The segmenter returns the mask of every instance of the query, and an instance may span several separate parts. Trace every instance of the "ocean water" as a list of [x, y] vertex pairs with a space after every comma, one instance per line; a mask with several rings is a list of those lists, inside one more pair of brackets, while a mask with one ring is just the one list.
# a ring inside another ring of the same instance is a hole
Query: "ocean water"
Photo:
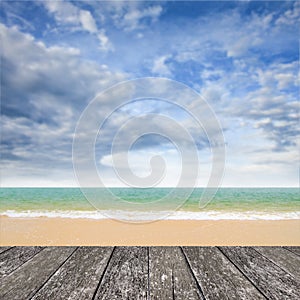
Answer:
[[[50, 217], [103, 219], [111, 216], [115, 217], [119, 215], [122, 220], [148, 220], [155, 219], [151, 206], [155, 207], [155, 212], [160, 211], [168, 219], [189, 220], [234, 220], [269, 220], [300, 219], [300, 194], [298, 188], [223, 188], [219, 189], [213, 200], [208, 203], [204, 208], [199, 208], [199, 199], [204, 189], [196, 188], [191, 195], [178, 209], [170, 211], [168, 201], [175, 201], [171, 198], [161, 205], [158, 199], [167, 196], [172, 189], [166, 188], [139, 189], [131, 188], [112, 188], [111, 191], [120, 198], [125, 200], [124, 204], [131, 203], [130, 209], [125, 205], [120, 204], [114, 205], [105, 199], [105, 191], [97, 188], [97, 196], [99, 200], [96, 205], [97, 209], [90, 203], [86, 199], [79, 188], [2, 188], [0, 192], [0, 215], [12, 217]], [[149, 203], [149, 209], [139, 209], [139, 204]]]

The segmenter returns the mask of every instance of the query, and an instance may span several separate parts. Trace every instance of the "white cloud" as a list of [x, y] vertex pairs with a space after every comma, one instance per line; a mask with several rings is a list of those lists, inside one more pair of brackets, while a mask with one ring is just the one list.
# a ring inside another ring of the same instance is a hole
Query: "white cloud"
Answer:
[[81, 9], [69, 2], [60, 0], [58, 1], [47, 1], [43, 2], [48, 11], [53, 14], [57, 22], [61, 25], [67, 25], [72, 26], [72, 30], [80, 30], [88, 32], [96, 36], [100, 43], [99, 48], [103, 52], [109, 51], [114, 49], [111, 42], [106, 34], [104, 29], [98, 29], [96, 22], [90, 11]]
[[140, 23], [142, 19], [149, 18], [152, 22], [156, 21], [158, 17], [159, 17], [163, 10], [161, 6], [156, 5], [151, 7], [146, 8], [139, 10], [135, 9], [128, 12], [123, 16], [122, 24], [126, 29], [127, 30], [134, 30], [140, 27], [141, 25]]
[[153, 66], [152, 68], [152, 72], [155, 74], [167, 76], [171, 75], [171, 72], [169, 67], [166, 63], [166, 61], [172, 56], [166, 55], [164, 56], [162, 56], [154, 60]]
[[262, 87], [276, 88], [277, 91], [290, 87], [295, 87], [299, 84], [298, 79], [298, 61], [294, 61], [289, 63], [277, 63], [269, 65], [268, 69], [264, 70], [257, 68], [256, 72], [258, 76], [258, 80]]
[[276, 77], [276, 81], [277, 79], [279, 89], [283, 89], [289, 87], [291, 85], [295, 84], [295, 76], [292, 74], [276, 74], [275, 79]]
[[[72, 174], [72, 160], [71, 151], [73, 135], [76, 123], [82, 110], [88, 101], [98, 92], [126, 78], [126, 74], [110, 71], [107, 66], [102, 66], [82, 58], [79, 49], [54, 46], [48, 47], [43, 43], [35, 40], [31, 35], [21, 33], [16, 27], [10, 28], [0, 24], [0, 33], [2, 44], [2, 90], [6, 92], [2, 94], [1, 138], [2, 146], [2, 169], [6, 170], [3, 185], [15, 185], [24, 177], [32, 176], [31, 184], [39, 184], [34, 178], [42, 177], [46, 180], [39, 182], [42, 186], [47, 182], [51, 184], [57, 174]], [[68, 185], [73, 185], [72, 180], [66, 181], [58, 175], [56, 180], [62, 180]], [[30, 184], [29, 179], [23, 182]], [[47, 176], [44, 175], [47, 168]], [[109, 102], [104, 105], [111, 105]]]
[[[295, 40], [299, 17], [299, 3], [288, 3], [273, 7], [264, 4], [245, 12], [244, 5], [238, 5], [234, 8], [225, 8], [221, 13], [213, 11], [188, 15], [188, 11], [178, 22], [172, 12], [172, 5], [162, 8], [162, 4], [150, 4], [143, 1], [117, 1], [101, 2], [89, 1], [84, 5], [75, 2], [59, 1], [44, 3], [57, 25], [47, 19], [30, 22], [36, 27], [31, 27], [16, 16], [30, 18], [26, 13], [14, 11], [15, 15], [10, 17], [16, 21], [8, 24], [16, 24], [24, 31], [36, 32], [42, 40], [37, 24], [54, 27], [45, 33], [45, 43], [36, 41], [31, 34], [23, 34], [16, 28], [0, 28], [3, 37], [3, 59], [2, 64], [4, 105], [8, 112], [3, 119], [4, 138], [8, 141], [5, 150], [5, 168], [9, 177], [19, 180], [28, 173], [37, 178], [43, 176], [46, 162], [59, 172], [70, 167], [70, 141], [78, 113], [95, 92], [125, 78], [125, 74], [110, 71], [110, 68], [131, 72], [132, 76], [159, 75], [181, 80], [200, 91], [214, 109], [225, 128], [224, 133], [229, 146], [225, 183], [232, 186], [237, 181], [241, 185], [272, 184], [294, 185], [298, 178], [296, 161], [299, 134], [298, 65]], [[69, 42], [70, 32], [84, 41], [82, 48], [50, 46], [53, 36], [65, 44]], [[126, 115], [135, 115], [134, 107], [112, 119], [112, 129], [119, 128], [126, 120]], [[109, 111], [118, 101], [121, 93], [112, 95], [111, 99], [99, 105], [99, 114]], [[149, 108], [142, 103], [137, 112], [168, 111], [169, 107], [154, 105]], [[179, 119], [186, 129], [198, 135], [198, 128], [186, 120]], [[142, 123], [144, 130], [166, 128], [166, 124]], [[142, 173], [145, 165], [137, 155], [132, 159]], [[111, 131], [104, 131], [104, 143], [110, 142]], [[134, 133], [134, 127], [124, 135], [121, 144]], [[186, 104], [192, 100], [172, 92]], [[166, 16], [161, 24], [154, 24], [164, 12]], [[95, 41], [100, 49], [110, 53], [98, 53]], [[170, 115], [177, 115], [177, 111], [169, 109]], [[167, 133], [176, 134], [171, 126]], [[114, 36], [114, 46], [110, 40], [110, 36]], [[158, 144], [153, 139], [149, 144]], [[38, 157], [35, 161], [29, 158]]]
[[108, 12], [112, 13], [112, 18], [116, 26], [123, 29], [125, 31], [132, 31], [138, 29], [142, 29], [144, 26], [144, 22], [148, 21], [152, 24], [157, 21], [163, 10], [162, 6], [158, 5], [154, 5], [150, 6], [144, 5], [143, 1], [130, 2], [118, 1], [110, 2], [106, 7]]
[[101, 30], [100, 29], [97, 35], [97, 36], [100, 42], [99, 49], [105, 51], [111, 50], [112, 52], [114, 49], [113, 45], [112, 44], [106, 34], [104, 29]]
[[[176, 185], [180, 178], [181, 172], [181, 162], [180, 155], [174, 150], [168, 150], [164, 151], [158, 147], [155, 150], [154, 146], [152, 149], [136, 151], [130, 151], [127, 157], [127, 153], [118, 153], [114, 154], [115, 160], [119, 161], [118, 158], [128, 157], [128, 163], [131, 170], [136, 176], [141, 177], [145, 177], [150, 175], [151, 171], [151, 165], [150, 163], [151, 157], [158, 155], [164, 159], [166, 168], [164, 174], [157, 174], [161, 176], [162, 179], [157, 186], [161, 187], [176, 186]], [[107, 167], [114, 168], [112, 155], [106, 155], [101, 158], [100, 163], [101, 164]], [[103, 175], [103, 181], [105, 182], [113, 180], [115, 186], [120, 186], [124, 184], [113, 172], [108, 180]], [[127, 164], [123, 166], [118, 163], [118, 168], [127, 168]]]
[[79, 18], [83, 28], [87, 31], [92, 33], [96, 33], [97, 31], [97, 26], [95, 21], [90, 12], [85, 10], [80, 10]]
[[49, 12], [53, 14], [57, 22], [62, 23], [66, 23], [78, 25], [80, 23], [79, 16], [80, 11], [77, 7], [66, 1], [60, 0], [56, 1], [43, 1], [43, 3]]
[[280, 15], [278, 19], [276, 21], [276, 25], [281, 26], [288, 26], [293, 25], [298, 23], [299, 25], [300, 13], [300, 3], [299, 1], [295, 1], [293, 7], [287, 10], [284, 14]]
[[[227, 57], [235, 59], [240, 58], [245, 58], [249, 61], [252, 59], [255, 64], [260, 58], [261, 53], [269, 52], [277, 55], [276, 50], [284, 51], [294, 38], [292, 34], [300, 20], [300, 6], [298, 0], [292, 9], [278, 13], [264, 11], [260, 13], [254, 12], [249, 15], [245, 15], [238, 9], [227, 10], [221, 13], [212, 14], [213, 17], [204, 16], [190, 20], [181, 28], [175, 26], [166, 32], [164, 32], [164, 40], [160, 41], [167, 50], [168, 54], [172, 53], [175, 59], [180, 63], [184, 62], [193, 61], [204, 64], [208, 64], [215, 55], [222, 55], [226, 54]], [[290, 26], [293, 30], [287, 31], [283, 36], [284, 26]], [[277, 22], [283, 17], [285, 25]]]

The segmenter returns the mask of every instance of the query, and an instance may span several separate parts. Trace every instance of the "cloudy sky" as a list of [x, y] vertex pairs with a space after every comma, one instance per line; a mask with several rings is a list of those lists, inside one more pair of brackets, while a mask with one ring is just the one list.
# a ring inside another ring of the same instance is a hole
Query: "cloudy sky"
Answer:
[[[222, 186], [298, 186], [299, 182], [299, 61], [299, 38], [300, 2], [292, 1], [189, 2], [152, 1], [88, 1], [5, 1], [1, 3], [0, 22], [1, 50], [1, 186], [77, 186], [72, 164], [72, 142], [76, 124], [83, 110], [95, 95], [121, 81], [150, 76], [165, 77], [184, 83], [202, 95], [212, 107], [221, 123], [226, 143], [226, 168]], [[210, 152], [208, 144], [187, 115], [171, 104], [152, 99], [130, 104], [117, 110], [107, 122], [97, 140], [96, 164], [108, 184], [114, 186], [121, 185], [113, 171], [110, 146], [117, 129], [130, 117], [154, 113], [172, 116], [195, 136], [200, 165], [199, 186], [204, 185], [209, 169]], [[136, 175], [146, 176], [149, 171], [149, 157], [158, 154], [166, 159], [167, 171], [163, 186], [176, 185], [176, 178], [180, 172], [180, 158], [168, 139], [152, 135], [139, 139], [129, 156], [129, 162]], [[129, 127], [120, 144], [133, 134], [135, 128]], [[115, 104], [113, 100], [103, 103], [103, 110], [113, 108]], [[155, 125], [144, 121], [145, 131]], [[154, 124], [162, 129], [166, 129], [163, 124]]]

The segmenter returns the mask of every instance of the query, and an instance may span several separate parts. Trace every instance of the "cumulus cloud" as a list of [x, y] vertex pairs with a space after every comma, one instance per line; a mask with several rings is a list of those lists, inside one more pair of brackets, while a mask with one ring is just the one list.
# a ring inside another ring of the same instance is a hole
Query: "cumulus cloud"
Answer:
[[[251, 66], [251, 71], [242, 67], [236, 66], [235, 72], [218, 72], [218, 76], [215, 77], [209, 73], [205, 72], [203, 76], [208, 77], [201, 89], [201, 94], [211, 103], [224, 126], [234, 129], [236, 123], [232, 120], [237, 120], [241, 124], [248, 124], [253, 133], [264, 137], [274, 151], [292, 151], [297, 145], [297, 141], [300, 136], [298, 121], [299, 116], [298, 85], [298, 61], [287, 63], [275, 63], [263, 68]], [[269, 147], [266, 152], [270, 153]], [[225, 135], [229, 133], [226, 130]]]
[[103, 4], [90, 3], [93, 7], [98, 16], [102, 19], [104, 18], [109, 19], [113, 22], [115, 26], [123, 31], [128, 32], [144, 29], [144, 28], [152, 25], [157, 22], [159, 18], [163, 12], [163, 6], [142, 1], [110, 1]]
[[288, 26], [296, 24], [294, 23], [299, 23], [300, 15], [300, 5], [299, 1], [295, 1], [292, 8], [291, 8], [287, 10], [281, 15], [279, 17], [276, 21], [276, 25], [282, 26]]
[[[175, 26], [164, 32], [164, 40], [159, 41], [165, 44], [168, 54], [172, 53], [176, 61], [183, 63], [192, 61], [206, 65], [210, 64], [218, 57], [221, 64], [223, 59], [244, 59], [248, 60], [252, 59], [252, 63], [257, 63], [263, 56], [276, 55], [285, 51], [289, 51], [291, 45], [296, 46], [294, 37], [297, 32], [296, 28], [299, 24], [299, 1], [295, 3], [291, 3], [290, 8], [279, 12], [270, 11], [262, 9], [262, 12], [255, 11], [250, 14], [245, 16], [244, 12], [238, 8], [234, 8], [215, 12], [208, 16], [200, 16], [191, 20], [187, 20], [186, 26], [182, 27]], [[175, 35], [168, 34], [175, 30], [177, 31]]]
[[109, 51], [114, 49], [111, 42], [107, 36], [104, 29], [98, 29], [96, 22], [90, 11], [78, 8], [77, 6], [69, 2], [60, 0], [58, 1], [46, 1], [42, 2], [45, 6], [49, 13], [53, 14], [55, 18], [59, 25], [67, 25], [72, 26], [72, 30], [80, 30], [88, 32], [95, 35], [99, 40], [100, 44], [99, 49], [103, 51]]
[[[299, 104], [296, 91], [297, 89], [297, 62], [286, 64], [276, 64], [270, 67], [265, 72], [259, 69], [257, 70], [258, 80], [261, 85], [261, 88], [247, 94], [246, 100], [248, 104], [242, 108], [239, 113], [241, 113], [246, 117], [254, 120], [256, 128], [261, 128], [266, 134], [267, 138], [275, 142], [274, 149], [282, 151], [286, 149], [289, 146], [295, 146], [297, 138], [299, 138], [300, 134], [298, 123]], [[294, 88], [295, 93], [291, 93], [290, 91], [282, 91], [286, 87], [290, 86]]]
[[80, 10], [75, 6], [69, 2], [60, 0], [58, 1], [44, 1], [43, 3], [49, 12], [53, 14], [57, 22], [61, 23], [62, 24], [66, 24], [79, 25], [80, 23]]
[[163, 10], [161, 6], [157, 5], [153, 6], [138, 10], [138, 9], [131, 10], [125, 13], [120, 22], [121, 26], [123, 26], [125, 30], [134, 30], [140, 28], [142, 25], [142, 21], [146, 19], [150, 19], [151, 22], [155, 22], [161, 14]]
[[114, 83], [124, 79], [126, 75], [118, 72], [111, 72], [105, 65], [98, 65], [87, 60], [82, 60], [79, 49], [55, 46], [49, 47], [36, 40], [30, 35], [21, 33], [16, 27], [9, 28], [1, 24], [0, 29], [1, 39], [3, 43], [2, 54], [2, 78], [1, 82], [2, 98], [1, 104], [2, 152], [2, 165], [7, 171], [14, 170], [14, 176], [34, 169], [37, 174], [43, 174], [50, 164], [53, 170], [67, 169], [71, 170], [72, 164], [70, 156], [74, 129], [78, 118], [82, 110], [90, 99], [98, 92]]
[[[192, 71], [193, 76], [200, 76], [199, 83], [192, 81], [194, 85], [211, 104], [225, 125], [234, 128], [233, 118], [241, 118], [243, 123], [251, 123], [255, 134], [261, 134], [272, 146], [273, 151], [292, 151], [296, 146], [296, 141], [299, 137], [299, 131], [297, 121], [299, 114], [298, 90], [299, 84], [297, 43], [294, 37], [300, 18], [296, 17], [299, 5], [292, 2], [291, 8], [276, 13], [265, 11], [259, 13], [255, 12], [245, 18], [239, 10], [228, 11], [216, 16], [218, 23], [211, 23], [211, 19], [200, 18], [194, 21], [195, 26], [199, 26], [198, 31], [198, 40], [188, 35], [182, 38], [185, 42], [179, 45], [179, 49], [167, 52], [178, 53], [173, 55], [178, 64], [178, 68], [191, 62], [199, 67], [198, 73]], [[283, 18], [290, 18], [294, 22], [277, 22]], [[210, 35], [202, 34], [202, 30], [209, 31]], [[174, 69], [176, 63], [171, 61]]]
[[[0, 29], [3, 43], [3, 79], [2, 79], [4, 94], [7, 98], [7, 101], [3, 101], [3, 105], [21, 112], [23, 109], [13, 102], [23, 98], [25, 104], [31, 107], [39, 105], [37, 103], [43, 102], [43, 98], [48, 97], [56, 103], [71, 103], [75, 104], [79, 102], [85, 101], [98, 90], [111, 84], [110, 80], [115, 76], [109, 71], [105, 65], [96, 65], [90, 61], [81, 59], [80, 53], [79, 49], [55, 46], [47, 47], [42, 43], [37, 41], [30, 35], [19, 32], [17, 28], [11, 28], [1, 25]], [[115, 81], [122, 78], [121, 74], [116, 73]], [[24, 110], [24, 114], [28, 114], [28, 110]]]
[[[150, 149], [138, 151], [131, 151], [128, 153], [116, 153], [113, 158], [111, 154], [106, 155], [101, 158], [100, 163], [105, 166], [112, 168], [114, 167], [113, 159], [120, 161], [120, 158], [128, 156], [128, 162], [130, 167], [132, 171], [136, 176], [143, 177], [148, 176], [151, 172], [151, 166], [150, 161], [152, 157], [157, 155], [161, 156], [164, 160], [167, 167], [165, 174], [159, 174], [162, 175], [160, 186], [165, 186], [176, 185], [176, 182], [179, 181], [181, 169], [180, 167], [181, 163], [181, 160], [176, 151], [172, 150], [166, 150], [162, 151], [161, 147], [153, 147]], [[118, 167], [123, 168], [127, 168], [127, 165], [120, 165], [119, 163]]]
[[167, 76], [171, 75], [171, 73], [170, 69], [167, 64], [167, 60], [171, 57], [167, 55], [160, 57], [154, 60], [153, 69], [152, 67], [152, 72], [155, 74]]
[[99, 40], [100, 44], [99, 49], [105, 51], [112, 50], [113, 52], [114, 48], [112, 44], [106, 34], [104, 29], [101, 29], [97, 34], [97, 36]]
[[97, 32], [97, 28], [96, 23], [90, 12], [85, 10], [80, 10], [79, 18], [83, 28], [87, 31], [92, 33], [96, 33]]
[[[275, 7], [260, 1], [255, 7], [245, 2], [232, 5], [216, 4], [214, 10], [200, 9], [205, 4], [189, 2], [183, 3], [132, 1], [75, 2], [65, 1], [32, 2], [30, 9], [25, 2], [6, 1], [0, 19], [3, 24], [0, 28], [2, 45], [1, 69], [2, 113], [1, 124], [3, 129], [2, 150], [3, 166], [6, 171], [5, 177], [21, 182], [29, 173], [34, 180], [45, 175], [45, 169], [49, 170], [48, 182], [54, 182], [56, 177], [63, 182], [63, 177], [72, 176], [71, 155], [71, 143], [75, 125], [81, 111], [96, 92], [124, 79], [148, 76], [166, 76], [184, 83], [196, 89], [212, 106], [223, 126], [228, 149], [226, 185], [231, 185], [245, 177], [244, 184], [251, 181], [272, 183], [267, 177], [276, 176], [276, 184], [280, 183], [281, 173], [285, 176], [284, 184], [296, 183], [295, 159], [299, 145], [298, 44], [299, 2], [278, 3]], [[128, 119], [139, 114], [162, 113], [176, 119], [196, 137], [198, 152], [207, 150], [208, 142], [190, 118], [172, 106], [156, 102], [145, 102], [121, 108], [103, 128], [101, 139], [102, 150], [97, 153], [97, 161], [105, 162], [108, 158], [113, 135]], [[176, 90], [172, 95], [165, 93], [167, 86], [153, 86], [152, 90], [174, 101], [180, 100], [189, 108], [201, 108], [197, 99], [192, 99]], [[91, 119], [96, 119], [108, 113], [124, 95], [120, 91], [99, 103]], [[140, 142], [137, 149], [142, 152], [155, 146], [164, 154], [170, 150], [167, 142], [151, 137]], [[144, 130], [165, 130], [170, 134], [177, 135], [166, 124], [153, 121], [139, 125]], [[135, 132], [135, 128], [130, 128], [119, 142], [120, 154], [125, 148], [125, 143]], [[142, 173], [142, 157], [135, 151], [132, 162], [139, 162], [138, 171]], [[207, 128], [212, 131], [211, 121], [204, 117]], [[108, 181], [112, 178], [107, 172]], [[174, 160], [171, 167], [176, 167]]]

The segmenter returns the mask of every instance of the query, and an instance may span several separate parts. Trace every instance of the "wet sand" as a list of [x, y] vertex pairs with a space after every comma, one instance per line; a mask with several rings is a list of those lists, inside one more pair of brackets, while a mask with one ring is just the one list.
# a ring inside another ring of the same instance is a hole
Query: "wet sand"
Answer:
[[0, 238], [2, 246], [11, 245], [130, 245], [193, 245], [202, 246], [227, 245], [300, 245], [300, 220], [261, 221], [223, 220], [217, 221], [167, 220], [141, 224], [126, 223], [110, 220], [71, 219], [55, 218], [21, 218], [1, 217], [0, 222]]

